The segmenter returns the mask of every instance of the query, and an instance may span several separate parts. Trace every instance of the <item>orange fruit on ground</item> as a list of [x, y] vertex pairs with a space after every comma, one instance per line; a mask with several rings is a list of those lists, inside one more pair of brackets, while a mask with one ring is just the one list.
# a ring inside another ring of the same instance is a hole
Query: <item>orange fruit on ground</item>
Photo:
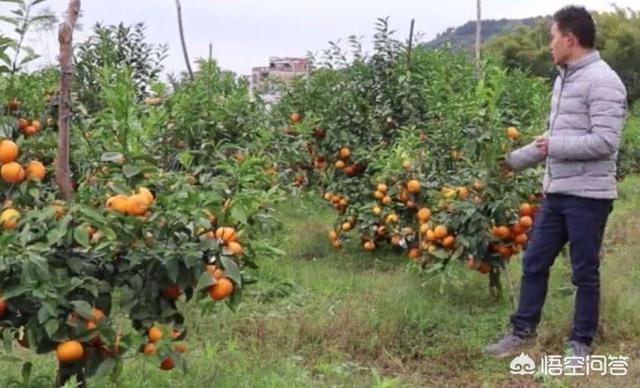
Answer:
[[161, 295], [167, 299], [176, 300], [179, 296], [181, 292], [179, 286], [175, 284], [168, 287], [161, 291]]
[[182, 343], [179, 343], [174, 346], [175, 351], [179, 353], [185, 353], [187, 350], [186, 345]]
[[519, 135], [517, 128], [513, 127], [509, 127], [510, 128], [507, 128], [506, 132], [507, 138], [508, 136], [511, 140], [515, 140], [518, 139]]
[[243, 254], [244, 250], [242, 246], [238, 243], [234, 241], [230, 241], [227, 246], [227, 249], [234, 255], [239, 256]]
[[6, 312], [7, 307], [6, 302], [3, 298], [0, 298], [0, 317], [4, 316], [4, 315]]
[[84, 351], [83, 347], [81, 343], [76, 341], [66, 341], [58, 345], [56, 349], [56, 356], [60, 363], [68, 363], [80, 360], [84, 356]]
[[27, 165], [25, 170], [27, 179], [42, 181], [46, 174], [46, 170], [44, 165], [41, 162], [33, 160], [35, 161], [30, 161]]
[[139, 194], [145, 198], [148, 206], [152, 205], [154, 203], [155, 199], [153, 195], [150, 190], [144, 187], [140, 187], [139, 190]]
[[10, 162], [2, 165], [0, 169], [0, 174], [5, 182], [12, 184], [17, 184], [23, 181], [25, 177], [26, 173], [22, 166], [15, 162]]
[[520, 225], [526, 229], [530, 228], [533, 224], [533, 221], [531, 217], [529, 216], [522, 216], [519, 221]]
[[333, 240], [337, 240], [338, 236], [337, 232], [335, 230], [331, 230], [328, 235], [329, 239], [333, 241]]
[[434, 230], [434, 235], [436, 239], [441, 239], [445, 238], [448, 234], [448, 230], [446, 226], [442, 225], [438, 225]]
[[377, 185], [377, 191], [384, 193], [386, 193], [388, 190], [387, 184], [381, 183]]
[[227, 278], [223, 278], [218, 280], [216, 284], [215, 284], [209, 288], [209, 294], [212, 299], [216, 301], [222, 300], [228, 297], [233, 293], [234, 287], [232, 281]]
[[407, 190], [411, 193], [418, 193], [420, 190], [420, 185], [419, 181], [415, 180], [410, 180], [407, 184]]
[[340, 160], [338, 160], [335, 164], [335, 168], [338, 169], [343, 169], [345, 168], [345, 164], [344, 161]]
[[127, 213], [129, 206], [128, 199], [129, 198], [123, 195], [119, 194], [108, 198], [106, 203], [106, 207], [108, 210], [112, 210], [123, 214]]
[[339, 155], [340, 159], [346, 159], [350, 157], [351, 153], [350, 149], [348, 147], [344, 147], [340, 149]]
[[141, 216], [145, 214], [148, 210], [149, 206], [147, 202], [147, 198], [141, 194], [136, 194], [129, 197], [127, 203], [127, 213], [131, 215], [137, 216]]
[[492, 234], [496, 237], [502, 239], [506, 239], [510, 236], [510, 231], [508, 227], [504, 226], [499, 226], [501, 227], [496, 227], [492, 230]]
[[156, 354], [156, 347], [154, 343], [150, 343], [146, 344], [143, 351], [145, 355], [152, 355]]
[[300, 122], [301, 121], [301, 117], [300, 114], [296, 113], [292, 113], [290, 116], [290, 121], [295, 124]]
[[442, 246], [446, 249], [448, 249], [452, 248], [455, 244], [455, 237], [453, 236], [448, 236], [444, 238], [442, 242]]
[[0, 213], [0, 225], [2, 225], [3, 229], [8, 230], [15, 228], [20, 217], [20, 213], [16, 210], [12, 208], [9, 208]]
[[174, 362], [172, 358], [169, 357], [162, 361], [162, 362], [160, 366], [161, 369], [166, 371], [171, 370], [175, 367]]
[[155, 343], [161, 340], [163, 336], [163, 335], [162, 331], [158, 328], [154, 326], [155, 327], [151, 327], [148, 331], [148, 338], [151, 343]]
[[418, 220], [422, 223], [426, 223], [430, 218], [431, 217], [431, 213], [430, 209], [426, 208], [422, 208], [418, 211], [417, 216]]
[[2, 140], [0, 143], [0, 163], [9, 163], [14, 161], [18, 155], [18, 147], [13, 141], [9, 140]]
[[352, 226], [350, 222], [344, 222], [342, 225], [342, 230], [347, 231], [351, 230]]

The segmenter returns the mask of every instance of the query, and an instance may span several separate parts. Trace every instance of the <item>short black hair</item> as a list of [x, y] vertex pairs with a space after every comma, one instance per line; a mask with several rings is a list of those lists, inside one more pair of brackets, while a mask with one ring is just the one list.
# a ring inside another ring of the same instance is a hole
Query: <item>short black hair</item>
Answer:
[[558, 28], [563, 34], [571, 33], [576, 36], [581, 46], [587, 48], [592, 48], [595, 46], [596, 30], [594, 21], [591, 15], [584, 7], [576, 6], [567, 6], [557, 11], [553, 16], [553, 21], [557, 23]]

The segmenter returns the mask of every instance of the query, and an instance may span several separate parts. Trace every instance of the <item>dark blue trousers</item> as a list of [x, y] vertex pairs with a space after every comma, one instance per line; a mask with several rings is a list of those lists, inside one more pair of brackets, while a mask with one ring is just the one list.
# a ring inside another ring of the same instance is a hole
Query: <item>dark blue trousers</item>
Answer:
[[596, 332], [598, 323], [600, 294], [599, 255], [606, 222], [613, 205], [613, 200], [590, 199], [566, 195], [548, 194], [544, 200], [533, 227], [527, 249], [523, 257], [523, 270], [519, 303], [517, 311], [511, 316], [511, 323], [516, 335], [527, 336], [534, 332], [539, 323], [547, 292], [550, 269], [556, 257], [567, 242], [569, 242], [572, 271], [572, 282], [577, 288], [574, 316], [574, 324], [570, 339], [590, 345]]

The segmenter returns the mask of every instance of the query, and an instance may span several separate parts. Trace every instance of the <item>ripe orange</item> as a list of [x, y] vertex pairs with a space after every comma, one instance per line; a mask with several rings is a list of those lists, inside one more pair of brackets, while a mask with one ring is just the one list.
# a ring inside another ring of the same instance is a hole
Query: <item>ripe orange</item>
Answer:
[[342, 247], [342, 241], [338, 240], [334, 240], [333, 242], [332, 240], [332, 246], [337, 249], [343, 248]]
[[487, 262], [483, 261], [478, 268], [478, 271], [483, 274], [486, 274], [490, 272], [491, 271], [491, 267], [490, 266]]
[[155, 355], [156, 353], [156, 347], [154, 343], [150, 343], [146, 344], [143, 351], [145, 355]]
[[101, 310], [97, 308], [92, 308], [92, 314], [93, 318], [92, 321], [95, 322], [99, 322], [103, 320], [105, 316], [102, 310]]
[[339, 155], [340, 159], [346, 159], [350, 157], [351, 153], [350, 149], [348, 147], [344, 147], [340, 149]]
[[216, 301], [222, 300], [226, 298], [232, 294], [234, 289], [234, 285], [233, 285], [232, 281], [227, 278], [223, 278], [216, 281], [218, 282], [209, 288], [209, 294], [212, 299]]
[[509, 127], [510, 128], [507, 128], [506, 132], [507, 138], [508, 136], [511, 140], [515, 140], [518, 139], [519, 135], [517, 128], [513, 127]]
[[375, 250], [375, 243], [372, 241], [366, 241], [364, 244], [364, 249], [367, 251], [371, 251]]
[[222, 240], [224, 244], [228, 244], [228, 243], [236, 241], [236, 233], [233, 227], [221, 227], [216, 230], [216, 237], [221, 240]]
[[127, 213], [129, 205], [128, 202], [128, 197], [123, 195], [119, 194], [108, 198], [106, 204], [106, 208], [109, 210], [115, 211], [123, 214]]
[[416, 180], [410, 180], [407, 184], [407, 190], [411, 193], [418, 193], [420, 190], [420, 182]]
[[342, 230], [347, 231], [349, 231], [352, 227], [351, 223], [349, 222], [344, 222], [342, 225]]
[[326, 201], [330, 201], [333, 196], [333, 194], [329, 192], [327, 192], [326, 194], [325, 192], [324, 198]]
[[224, 271], [220, 269], [216, 269], [212, 274], [212, 276], [215, 280], [219, 280], [223, 278], [225, 275]]
[[459, 187], [457, 191], [460, 199], [465, 200], [468, 198], [469, 194], [469, 190], [465, 187]]
[[521, 216], [531, 216], [533, 213], [533, 208], [531, 204], [527, 203], [522, 203], [519, 208], [519, 212]]
[[376, 230], [376, 234], [380, 237], [382, 237], [386, 235], [386, 227], [384, 226], [379, 226]]
[[16, 210], [12, 208], [5, 209], [0, 215], [0, 225], [6, 230], [14, 229], [15, 228], [20, 217], [20, 213]]
[[[153, 195], [150, 190], [144, 187], [140, 187], [139, 190], [139, 194], [144, 197], [148, 206], [152, 205], [154, 203], [155, 199]], [[211, 215], [208, 216], [211, 218]]]
[[31, 136], [38, 132], [38, 131], [35, 127], [31, 126], [27, 126], [22, 130], [25, 136]]
[[389, 196], [384, 196], [382, 200], [382, 203], [386, 205], [388, 205], [392, 203], [392, 198]]
[[389, 214], [386, 219], [386, 223], [395, 223], [399, 221], [399, 219], [398, 215], [394, 214]]
[[441, 239], [445, 238], [448, 234], [448, 230], [446, 226], [442, 225], [438, 225], [434, 230], [434, 235], [436, 239]]
[[301, 121], [301, 117], [300, 114], [296, 113], [292, 113], [290, 116], [290, 121], [294, 124], [299, 123]]
[[445, 249], [449, 249], [454, 247], [456, 241], [454, 236], [448, 236], [444, 238], [442, 242], [442, 245]]
[[430, 209], [426, 208], [422, 208], [418, 211], [417, 216], [418, 220], [422, 223], [426, 223], [430, 218], [431, 217], [431, 213]]
[[59, 344], [56, 349], [56, 356], [60, 363], [68, 363], [80, 360], [84, 356], [84, 351], [83, 347], [81, 343], [76, 341], [66, 341]]
[[35, 160], [29, 162], [26, 167], [26, 178], [33, 180], [41, 181], [44, 179], [46, 172], [45, 166], [40, 162]]
[[176, 300], [179, 296], [181, 292], [179, 286], [175, 284], [174, 284], [170, 286], [161, 291], [161, 295], [167, 299]]
[[391, 244], [394, 246], [399, 246], [402, 238], [400, 235], [393, 235], [391, 239]]
[[400, 193], [399, 198], [400, 201], [405, 203], [409, 201], [409, 194], [407, 190], [403, 188]]
[[433, 230], [430, 229], [426, 231], [425, 236], [428, 242], [429, 241], [433, 241], [437, 240], [437, 239]]
[[20, 130], [24, 130], [28, 125], [29, 127], [29, 121], [23, 118], [20, 118], [18, 121], [18, 127]]
[[238, 243], [234, 241], [230, 241], [227, 246], [227, 249], [234, 255], [239, 256], [243, 254], [244, 250], [242, 246]]
[[528, 240], [528, 236], [525, 234], [518, 234], [514, 239], [514, 243], [520, 245], [521, 245], [525, 244]]
[[42, 127], [40, 121], [38, 120], [34, 120], [31, 122], [31, 126], [36, 130], [36, 132], [41, 130]]
[[17, 184], [23, 181], [26, 174], [24, 169], [18, 163], [14, 162], [10, 162], [2, 165], [0, 169], [0, 174], [5, 182], [12, 184]]
[[65, 215], [66, 211], [64, 206], [60, 204], [56, 203], [55, 203], [50, 206], [54, 209], [55, 215], [56, 220], [59, 220]]
[[388, 190], [387, 184], [381, 183], [377, 185], [377, 191], [384, 193], [386, 193]]
[[408, 253], [409, 258], [413, 260], [417, 259], [420, 255], [420, 250], [417, 248], [412, 248]]
[[337, 240], [338, 236], [337, 232], [335, 230], [331, 230], [328, 235], [329, 239], [333, 241], [336, 240]]
[[512, 255], [513, 251], [511, 247], [506, 245], [499, 245], [497, 249], [497, 253], [503, 258], [508, 258]]
[[174, 368], [174, 362], [172, 358], [170, 356], [162, 361], [160, 368], [165, 371], [170, 370]]
[[175, 344], [174, 348], [176, 352], [181, 353], [185, 353], [187, 350], [186, 345], [182, 343], [178, 343], [180, 344]]
[[9, 140], [2, 140], [0, 143], [0, 163], [8, 163], [13, 162], [16, 158], [18, 154], [18, 147], [13, 141]]
[[420, 234], [424, 235], [425, 234], [428, 232], [429, 228], [428, 224], [424, 223], [423, 222], [420, 226], [419, 230]]
[[374, 193], [374, 198], [378, 200], [382, 200], [385, 196], [385, 194], [383, 192], [379, 191], [376, 190]]
[[499, 226], [501, 227], [495, 227], [492, 231], [493, 235], [498, 238], [502, 239], [506, 239], [510, 236], [510, 231], [508, 227], [504, 226]]
[[131, 215], [137, 216], [141, 216], [145, 214], [148, 210], [149, 206], [147, 202], [147, 198], [141, 194], [136, 194], [129, 197], [127, 201], [127, 213]]
[[380, 215], [382, 211], [381, 207], [375, 206], [372, 210], [375, 215]]
[[530, 228], [533, 224], [533, 221], [531, 217], [529, 216], [524, 216], [520, 218], [519, 223], [526, 229]]
[[158, 328], [154, 326], [155, 327], [151, 327], [148, 331], [148, 338], [151, 343], [155, 343], [161, 340], [163, 336], [163, 335], [162, 331]]
[[345, 162], [341, 160], [338, 160], [335, 164], [335, 168], [338, 169], [344, 169], [345, 167]]
[[519, 222], [517, 223], [516, 223], [512, 226], [511, 231], [514, 234], [512, 235], [516, 235], [516, 236], [525, 232], [525, 230]]

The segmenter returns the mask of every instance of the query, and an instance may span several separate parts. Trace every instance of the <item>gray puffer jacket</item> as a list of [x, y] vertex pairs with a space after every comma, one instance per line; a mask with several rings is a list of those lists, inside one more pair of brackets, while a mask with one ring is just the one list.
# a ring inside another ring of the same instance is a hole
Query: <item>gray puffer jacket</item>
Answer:
[[[554, 84], [548, 128], [544, 135], [550, 140], [543, 183], [543, 192], [548, 193], [558, 193], [590, 198], [609, 199], [617, 199], [616, 162], [621, 135], [628, 106], [626, 88], [616, 73], [600, 57], [598, 52], [594, 51], [578, 61], [560, 69], [560, 73]], [[511, 153], [506, 159], [507, 164], [516, 172], [543, 162], [545, 158], [533, 142]]]

